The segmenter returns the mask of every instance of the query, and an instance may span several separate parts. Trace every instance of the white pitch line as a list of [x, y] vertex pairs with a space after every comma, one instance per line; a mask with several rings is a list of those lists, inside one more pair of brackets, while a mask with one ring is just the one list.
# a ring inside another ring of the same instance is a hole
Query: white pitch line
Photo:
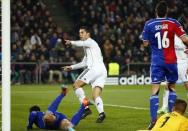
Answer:
[[[130, 109], [143, 110], [149, 110], [149, 108], [141, 107], [130, 106], [124, 105], [118, 105], [108, 104], [104, 104], [104, 106], [113, 107], [125, 108]], [[13, 106], [27, 106], [32, 105], [34, 104], [10, 104]], [[34, 105], [39, 105], [44, 106], [49, 104], [36, 104]], [[74, 104], [79, 104], [77, 103], [71, 103]], [[1, 105], [1, 104], [0, 103], [0, 105]]]
[[126, 108], [130, 109], [143, 110], [149, 110], [149, 108], [139, 107], [130, 106], [124, 105], [118, 105], [108, 104], [104, 104], [104, 106], [115, 107]]
[[[108, 104], [104, 104], [104, 106], [111, 107], [125, 108], [129, 109], [142, 110], [149, 110], [149, 108], [143, 107], [130, 106], [126, 105], [120, 105]], [[49, 93], [55, 92], [54, 93], [58, 91], [36, 91], [38, 92], [34, 91], [26, 91], [28, 92], [24, 91], [16, 91], [12, 94], [19, 94], [26, 93], [30, 94], [30, 93], [34, 94], [33, 93], [35, 94], [39, 94], [44, 93], [42, 94], [46, 93], [44, 94]], [[31, 104], [11, 104], [14, 106], [20, 106], [29, 105], [33, 105]], [[37, 105], [46, 106], [44, 105], [49, 106], [47, 104], [34, 104]], [[78, 104], [76, 103], [71, 103], [74, 104]], [[0, 105], [1, 107], [1, 103]], [[188, 113], [187, 111], [186, 113]]]
[[[108, 104], [104, 104], [104, 106], [111, 107], [125, 108], [129, 109], [142, 110], [149, 110], [149, 108], [143, 107], [130, 106], [124, 105], [118, 105]], [[13, 106], [30, 106], [35, 105], [48, 106], [48, 104], [10, 104]], [[74, 104], [79, 104], [77, 103], [71, 103]], [[188, 114], [188, 112], [185, 113]], [[0, 105], [1, 107], [1, 103]]]

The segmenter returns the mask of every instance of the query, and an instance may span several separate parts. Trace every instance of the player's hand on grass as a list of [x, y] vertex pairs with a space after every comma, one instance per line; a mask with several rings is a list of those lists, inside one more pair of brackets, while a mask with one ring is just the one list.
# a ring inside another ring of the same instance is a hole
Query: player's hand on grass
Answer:
[[63, 67], [62, 67], [64, 71], [71, 71], [72, 69], [72, 67], [70, 66], [65, 66]]

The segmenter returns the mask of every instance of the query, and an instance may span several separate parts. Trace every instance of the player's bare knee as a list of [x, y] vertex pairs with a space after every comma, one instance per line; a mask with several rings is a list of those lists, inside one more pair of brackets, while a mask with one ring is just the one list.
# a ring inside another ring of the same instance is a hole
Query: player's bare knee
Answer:
[[73, 89], [75, 90], [81, 86], [76, 82], [73, 84]]
[[98, 88], [95, 88], [93, 91], [92, 96], [93, 100], [94, 100], [101, 95], [101, 92], [102, 90]]
[[175, 89], [175, 84], [173, 83], [168, 83], [167, 85], [169, 90], [172, 91], [170, 90], [174, 91]]
[[94, 92], [93, 90], [92, 95], [93, 100], [95, 100], [97, 97], [97, 95], [95, 91]]
[[161, 89], [157, 89], [153, 91], [152, 90], [152, 95], [158, 95], [160, 90]]
[[96, 98], [100, 96], [101, 95], [93, 94], [92, 97], [95, 102], [95, 100]]
[[79, 88], [82, 88], [85, 84], [85, 83], [79, 80], [75, 81], [75, 83], [73, 85], [73, 89], [75, 90]]
[[158, 84], [153, 84], [152, 87], [152, 95], [158, 95], [160, 90], [160, 85]]
[[175, 92], [175, 88], [168, 87], [168, 90], [171, 92]]
[[74, 82], [73, 86], [73, 89], [76, 90], [76, 84]]

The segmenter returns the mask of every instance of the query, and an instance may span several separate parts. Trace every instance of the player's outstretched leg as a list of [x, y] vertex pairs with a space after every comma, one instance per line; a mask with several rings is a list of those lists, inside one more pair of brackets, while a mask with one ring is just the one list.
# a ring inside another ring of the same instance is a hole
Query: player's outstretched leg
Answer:
[[68, 86], [63, 84], [61, 86], [61, 94], [64, 94], [64, 97], [68, 92]]
[[73, 83], [73, 88], [75, 91], [75, 93], [79, 100], [82, 105], [83, 98], [84, 100], [85, 96], [86, 98], [85, 93], [82, 87], [86, 84], [84, 82], [80, 80], [76, 80], [74, 84]]
[[61, 94], [57, 97], [56, 98], [51, 104], [48, 108], [48, 111], [55, 112], [57, 109], [61, 101], [67, 93], [68, 90], [66, 85], [62, 85], [61, 88]]
[[[86, 99], [85, 93], [82, 87], [86, 84], [82, 81], [81, 80], [77, 80], [74, 84], [73, 87], [75, 91], [75, 93], [79, 100], [81, 104], [82, 104], [82, 103], [84, 99], [85, 97]], [[86, 106], [85, 109], [84, 114], [83, 112], [82, 119], [83, 119], [87, 116], [92, 114], [92, 112], [88, 106]]]
[[85, 107], [90, 106], [88, 105], [93, 105], [94, 103], [90, 100], [86, 98], [84, 98], [79, 110], [76, 114], [72, 117], [71, 122], [74, 126], [76, 126], [82, 118], [83, 115], [85, 111]]
[[84, 112], [82, 116], [82, 119], [85, 119], [87, 116], [92, 114], [92, 112], [90, 108], [88, 107], [86, 107]]

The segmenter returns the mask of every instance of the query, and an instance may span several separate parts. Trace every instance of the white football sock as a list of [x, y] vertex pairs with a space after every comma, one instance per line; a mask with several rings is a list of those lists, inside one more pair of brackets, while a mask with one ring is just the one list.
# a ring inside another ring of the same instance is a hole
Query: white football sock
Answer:
[[78, 97], [81, 104], [82, 104], [84, 97], [85, 99], [85, 94], [83, 89], [81, 88], [77, 88], [75, 91], [76, 96]]
[[99, 96], [95, 99], [95, 103], [98, 113], [99, 111], [99, 114], [103, 112], [104, 112], [103, 102], [100, 96]]
[[164, 89], [166, 90], [164, 90], [163, 98], [163, 102], [162, 109], [168, 109], [168, 100], [169, 94], [169, 90]]

